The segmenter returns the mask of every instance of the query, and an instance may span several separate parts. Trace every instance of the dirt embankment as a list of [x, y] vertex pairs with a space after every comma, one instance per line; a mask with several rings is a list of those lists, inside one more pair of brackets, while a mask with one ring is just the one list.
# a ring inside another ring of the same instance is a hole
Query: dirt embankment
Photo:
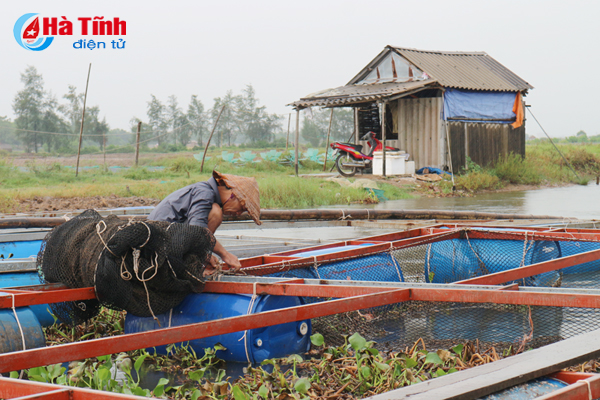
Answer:
[[25, 199], [20, 202], [15, 212], [22, 213], [46, 211], [69, 210], [96, 209], [116, 208], [123, 207], [152, 206], [157, 205], [159, 200], [150, 198], [138, 197], [119, 197], [114, 194], [109, 196], [80, 197], [68, 198], [36, 197], [29, 199]]

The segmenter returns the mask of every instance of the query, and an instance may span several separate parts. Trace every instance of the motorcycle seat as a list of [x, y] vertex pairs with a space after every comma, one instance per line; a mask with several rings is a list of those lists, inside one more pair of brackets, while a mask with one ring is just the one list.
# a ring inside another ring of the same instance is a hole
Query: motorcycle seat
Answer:
[[345, 146], [351, 147], [360, 152], [362, 151], [363, 146], [359, 144], [347, 143], [339, 143]]

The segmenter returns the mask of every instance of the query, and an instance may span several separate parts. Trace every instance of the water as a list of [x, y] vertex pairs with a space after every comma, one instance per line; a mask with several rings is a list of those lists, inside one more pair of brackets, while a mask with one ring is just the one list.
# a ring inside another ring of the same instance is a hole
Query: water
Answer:
[[443, 210], [487, 212], [558, 216], [567, 218], [590, 219], [600, 220], [600, 202], [596, 199], [600, 198], [600, 188], [594, 181], [586, 186], [579, 185], [554, 188], [546, 188], [535, 190], [487, 193], [471, 197], [430, 198], [426, 197], [402, 200], [393, 200], [382, 202], [373, 206], [356, 205], [357, 208], [392, 209], [423, 210]]

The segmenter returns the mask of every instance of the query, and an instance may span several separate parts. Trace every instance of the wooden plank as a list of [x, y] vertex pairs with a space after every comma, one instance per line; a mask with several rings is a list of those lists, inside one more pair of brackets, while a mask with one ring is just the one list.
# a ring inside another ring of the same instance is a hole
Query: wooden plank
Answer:
[[600, 329], [533, 350], [488, 364], [451, 374], [368, 398], [373, 400], [394, 399], [426, 400], [435, 399], [476, 399], [533, 379], [553, 373], [569, 366], [584, 362], [600, 356]]

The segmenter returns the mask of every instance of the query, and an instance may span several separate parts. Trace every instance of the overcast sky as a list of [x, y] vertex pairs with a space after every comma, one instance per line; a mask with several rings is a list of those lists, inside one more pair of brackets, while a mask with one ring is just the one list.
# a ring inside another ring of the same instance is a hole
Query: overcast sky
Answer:
[[[84, 91], [88, 64], [92, 63], [87, 105], [98, 105], [112, 128], [129, 129], [129, 120], [135, 116], [145, 120], [147, 103], [152, 93], [165, 103], [169, 95], [176, 95], [182, 108], [186, 109], [191, 95], [197, 94], [207, 108], [212, 106], [214, 97], [223, 96], [229, 89], [237, 94], [248, 84], [252, 84], [260, 101], [270, 112], [287, 115], [291, 110], [286, 104], [312, 92], [345, 84], [388, 44], [427, 50], [464, 51], [485, 51], [535, 87], [525, 99], [550, 136], [570, 136], [582, 129], [590, 135], [600, 134], [600, 113], [596, 107], [600, 83], [598, 40], [600, 36], [600, 1], [450, 1], [446, 0], [406, 1], [229, 1], [103, 1], [31, 0], [26, 2], [3, 2], [0, 18], [0, 114], [13, 118], [12, 101], [17, 91], [21, 89], [20, 74], [29, 65], [35, 66], [43, 76], [46, 90], [50, 90], [60, 99], [70, 83]], [[25, 13], [39, 13], [41, 17], [65, 17], [74, 23], [74, 36], [57, 36], [47, 49], [37, 52], [25, 50], [17, 44], [12, 33], [16, 20]], [[99, 37], [81, 36], [78, 17], [116, 17], [127, 21], [127, 34], [106, 39], [126, 39], [125, 49], [73, 49], [73, 41]], [[538, 136], [542, 133], [531, 117], [528, 122], [528, 133]]]

